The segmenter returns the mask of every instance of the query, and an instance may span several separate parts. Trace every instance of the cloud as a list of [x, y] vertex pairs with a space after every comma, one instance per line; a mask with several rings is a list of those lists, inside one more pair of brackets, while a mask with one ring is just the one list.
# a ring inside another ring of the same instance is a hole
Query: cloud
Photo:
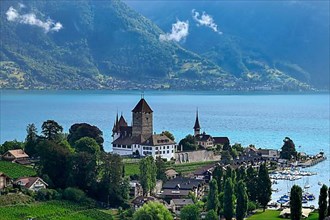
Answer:
[[193, 19], [199, 24], [197, 25], [205, 26], [210, 28], [215, 32], [222, 34], [222, 32], [218, 30], [218, 26], [217, 25], [214, 21], [212, 17], [204, 12], [203, 11], [202, 15], [194, 9], [193, 8], [192, 13]]
[[185, 40], [189, 33], [188, 31], [189, 29], [189, 22], [187, 21], [181, 21], [177, 20], [177, 22], [173, 24], [172, 23], [172, 28], [171, 33], [161, 34], [160, 33], [159, 39], [162, 41], [169, 41], [174, 40], [172, 41], [180, 42], [181, 40]]
[[[35, 26], [39, 27], [43, 29], [45, 33], [52, 32], [57, 32], [63, 28], [63, 26], [60, 22], [56, 22], [56, 24], [53, 20], [49, 19], [45, 21], [38, 19], [34, 13], [23, 14], [21, 15], [17, 10], [12, 7], [11, 7], [6, 11], [7, 20], [12, 22], [16, 22], [33, 26]], [[20, 8], [24, 8], [25, 7], [23, 4], [19, 4]]]

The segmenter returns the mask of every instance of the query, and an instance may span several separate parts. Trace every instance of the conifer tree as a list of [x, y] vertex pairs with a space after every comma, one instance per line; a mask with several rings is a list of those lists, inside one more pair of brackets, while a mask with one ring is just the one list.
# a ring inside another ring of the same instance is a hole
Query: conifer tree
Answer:
[[327, 212], [327, 216], [330, 216], [330, 187], [329, 185], [328, 192], [328, 205]]
[[224, 203], [223, 201], [224, 208], [223, 206], [224, 211], [224, 215], [226, 220], [231, 220], [233, 216], [233, 193], [234, 191], [232, 182], [231, 178], [227, 178], [225, 182], [224, 193], [224, 199], [223, 197]]
[[247, 195], [245, 183], [244, 184], [243, 180], [238, 181], [237, 194], [236, 213], [236, 219], [239, 220], [243, 220], [247, 213], [248, 203], [248, 197]]
[[319, 220], [323, 220], [327, 215], [327, 193], [328, 189], [326, 185], [323, 185], [320, 190], [319, 201], [318, 200], [319, 210]]
[[154, 159], [150, 156], [147, 157], [142, 159], [141, 160], [139, 165], [140, 171], [140, 181], [143, 191], [144, 195], [146, 195], [151, 192], [154, 188], [156, 184], [156, 180], [157, 170]]
[[253, 167], [251, 165], [247, 170], [247, 183], [246, 181], [247, 190], [249, 201], [251, 201], [256, 202], [257, 200], [257, 173]]
[[264, 163], [260, 165], [258, 176], [258, 181], [257, 183], [258, 187], [257, 189], [258, 201], [261, 205], [263, 207], [263, 211], [265, 211], [266, 206], [270, 200], [271, 198], [271, 183], [267, 169], [265, 163]]
[[294, 185], [291, 189], [290, 196], [290, 206], [291, 220], [300, 220], [302, 217], [302, 189], [298, 185]]
[[218, 190], [217, 181], [214, 179], [213, 178], [209, 184], [209, 191], [207, 199], [207, 210], [214, 210], [217, 214], [219, 207], [219, 203]]

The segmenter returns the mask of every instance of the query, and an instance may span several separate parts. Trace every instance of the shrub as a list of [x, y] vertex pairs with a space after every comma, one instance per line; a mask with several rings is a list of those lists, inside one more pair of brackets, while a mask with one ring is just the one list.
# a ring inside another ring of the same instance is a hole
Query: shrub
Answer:
[[257, 209], [257, 207], [256, 203], [252, 201], [248, 201], [248, 212], [250, 212]]
[[85, 193], [81, 190], [76, 188], [68, 187], [63, 192], [63, 199], [69, 200], [70, 201], [82, 203], [88, 205], [95, 205], [95, 202], [91, 199], [87, 197]]
[[59, 199], [61, 199], [61, 194], [55, 190], [53, 189], [42, 189], [38, 191], [35, 198], [37, 199], [35, 200], [43, 201]]

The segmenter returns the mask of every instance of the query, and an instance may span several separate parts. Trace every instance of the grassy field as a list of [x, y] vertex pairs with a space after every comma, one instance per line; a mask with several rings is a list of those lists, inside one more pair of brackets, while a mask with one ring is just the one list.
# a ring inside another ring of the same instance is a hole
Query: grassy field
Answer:
[[[266, 210], [265, 212], [261, 211], [259, 211], [255, 214], [247, 218], [249, 220], [273, 220], [282, 219], [282, 220], [284, 219], [279, 216], [280, 212], [281, 211], [271, 210]], [[305, 220], [318, 220], [318, 213], [313, 212], [313, 213], [309, 214], [311, 215]]]
[[8, 176], [15, 179], [15, 178], [31, 176], [35, 176], [36, 175], [36, 171], [33, 168], [24, 166], [19, 164], [13, 163], [6, 161], [0, 161], [0, 172], [2, 172], [6, 174]]
[[90, 208], [65, 201], [48, 201], [50, 202], [34, 203], [25, 205], [21, 205], [9, 206], [0, 207], [0, 220], [18, 220], [31, 218], [35, 219], [60, 220], [73, 220], [77, 219], [82, 220], [109, 220], [113, 219], [111, 215], [96, 209]]
[[[168, 166], [167, 169], [171, 168], [175, 169], [178, 173], [188, 174], [187, 173], [193, 172], [198, 169], [202, 167], [216, 162], [212, 161], [207, 161], [205, 162], [186, 163], [184, 164], [175, 164], [171, 166]], [[139, 174], [139, 163], [137, 162], [126, 162], [125, 165], [125, 172], [126, 176], [134, 175], [135, 174]]]

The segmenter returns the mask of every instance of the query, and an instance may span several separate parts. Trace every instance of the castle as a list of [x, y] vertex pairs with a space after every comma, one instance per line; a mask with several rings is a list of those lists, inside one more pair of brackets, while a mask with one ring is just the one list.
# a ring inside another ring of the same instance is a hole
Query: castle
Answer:
[[113, 142], [112, 143], [113, 152], [122, 156], [127, 155], [134, 155], [147, 156], [149, 155], [155, 158], [159, 156], [164, 159], [171, 160], [169, 159], [175, 158], [176, 143], [170, 139], [163, 133], [159, 134], [153, 133], [153, 112], [152, 110], [144, 98], [142, 97], [138, 104], [133, 108], [132, 113], [132, 125], [128, 127], [128, 124], [122, 114], [118, 120], [118, 113], [112, 131]]

